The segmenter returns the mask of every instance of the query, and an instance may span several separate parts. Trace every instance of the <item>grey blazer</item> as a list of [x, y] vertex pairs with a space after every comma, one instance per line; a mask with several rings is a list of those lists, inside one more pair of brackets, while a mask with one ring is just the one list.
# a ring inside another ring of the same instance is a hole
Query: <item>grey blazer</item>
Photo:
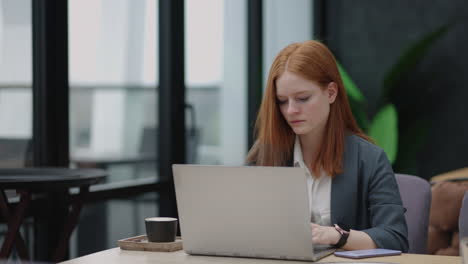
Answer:
[[[345, 145], [343, 165], [343, 172], [332, 179], [331, 196], [331, 224], [341, 222], [347, 224], [352, 229], [362, 231], [368, 234], [379, 248], [400, 250], [404, 252], [408, 251], [407, 225], [404, 214], [406, 210], [403, 206], [397, 183], [391, 165], [382, 149], [355, 135], [347, 135], [345, 139]], [[293, 157], [290, 158], [289, 166], [293, 166]]]
[[343, 222], [349, 225], [351, 229], [363, 231], [369, 235], [379, 248], [394, 249], [408, 252], [407, 226], [404, 214], [406, 210], [403, 206], [399, 191], [393, 171], [384, 151], [371, 143], [355, 135], [347, 135], [345, 141], [345, 147], [343, 165], [343, 173], [338, 175], [332, 180], [331, 195], [331, 223]]

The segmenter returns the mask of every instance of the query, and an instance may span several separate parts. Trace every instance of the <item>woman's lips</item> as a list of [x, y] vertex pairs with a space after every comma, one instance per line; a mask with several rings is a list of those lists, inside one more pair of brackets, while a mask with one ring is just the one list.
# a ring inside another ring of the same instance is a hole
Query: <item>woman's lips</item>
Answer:
[[306, 121], [304, 120], [293, 120], [295, 121], [292, 121], [289, 123], [296, 124]]

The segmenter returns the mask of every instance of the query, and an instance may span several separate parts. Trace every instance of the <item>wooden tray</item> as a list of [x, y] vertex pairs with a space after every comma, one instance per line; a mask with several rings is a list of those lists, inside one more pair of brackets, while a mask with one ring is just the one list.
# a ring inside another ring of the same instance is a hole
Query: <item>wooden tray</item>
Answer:
[[124, 250], [149, 251], [164, 252], [170, 252], [177, 251], [182, 249], [182, 242], [181, 237], [176, 237], [176, 241], [172, 242], [164, 242], [160, 243], [148, 242], [146, 235], [137, 236], [119, 240], [118, 239], [117, 243], [120, 248]]

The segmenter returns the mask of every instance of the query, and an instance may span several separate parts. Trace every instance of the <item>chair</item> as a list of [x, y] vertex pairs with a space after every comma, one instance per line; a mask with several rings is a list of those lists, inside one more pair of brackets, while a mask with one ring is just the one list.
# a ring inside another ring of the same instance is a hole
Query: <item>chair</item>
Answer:
[[431, 186], [427, 181], [421, 178], [414, 176], [402, 174], [395, 174], [396, 179], [402, 199], [403, 205], [407, 210], [405, 214], [405, 218], [408, 226], [408, 233], [409, 249], [407, 253], [426, 254], [430, 208], [431, 202]]
[[466, 191], [463, 198], [462, 205], [460, 212], [459, 219], [459, 224], [460, 254], [462, 257], [462, 264], [468, 264], [468, 253], [467, 255], [468, 239], [468, 191]]
[[[153, 155], [157, 157], [157, 153], [158, 143], [157, 138], [159, 137], [159, 133], [158, 128], [154, 127], [143, 127], [142, 137], [139, 149], [139, 154], [146, 155]], [[197, 150], [199, 143], [199, 129], [192, 127], [188, 127], [190, 128], [186, 128], [186, 163], [196, 163], [198, 159], [198, 155]]]
[[431, 186], [432, 194], [430, 215], [429, 224], [427, 254], [458, 256], [460, 254], [459, 249], [460, 236], [459, 229], [459, 217], [465, 192], [468, 191], [468, 181], [456, 178], [439, 182], [437, 182]]
[[458, 169], [444, 173], [434, 176], [430, 179], [431, 184], [434, 184], [439, 182], [450, 181], [459, 181], [468, 180], [468, 167], [464, 168]]
[[29, 138], [0, 138], [0, 168], [15, 168], [30, 167], [32, 164], [32, 140]]
[[[197, 128], [194, 106], [190, 104], [186, 104], [185, 109], [189, 112], [188, 119], [190, 123], [186, 128], [185, 134], [186, 136], [186, 163], [197, 163], [198, 159], [198, 153], [197, 149], [199, 145], [200, 136], [200, 132], [198, 126]], [[143, 132], [140, 144], [139, 153], [145, 155], [157, 155], [156, 151], [158, 148], [158, 142], [159, 132], [157, 127], [152, 126], [148, 126], [143, 128]]]
[[468, 191], [466, 192], [465, 192], [463, 200], [462, 205], [460, 212], [459, 221], [459, 237], [460, 239], [466, 237], [468, 237]]

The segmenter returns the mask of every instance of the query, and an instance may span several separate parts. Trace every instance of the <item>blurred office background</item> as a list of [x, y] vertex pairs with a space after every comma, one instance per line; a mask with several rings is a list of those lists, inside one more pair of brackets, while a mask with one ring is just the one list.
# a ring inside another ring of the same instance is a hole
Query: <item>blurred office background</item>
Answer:
[[[185, 163], [241, 165], [252, 141], [252, 126], [270, 64], [278, 51], [290, 43], [318, 38], [328, 45], [366, 98], [365, 113], [371, 119], [379, 110], [378, 100], [382, 92], [382, 79], [408, 47], [430, 33], [445, 25], [449, 28], [435, 40], [419, 62], [407, 72], [401, 96], [410, 101], [420, 101], [419, 85], [430, 91], [422, 98], [427, 104], [413, 104], [411, 110], [430, 121], [415, 136], [421, 144], [411, 155], [397, 152], [403, 173], [411, 173], [427, 179], [437, 174], [467, 166], [468, 130], [466, 101], [468, 93], [466, 88], [468, 52], [465, 48], [468, 5], [463, 0], [445, 1], [417, 1], [275, 0], [184, 0], [184, 8], [174, 16], [183, 22], [184, 31], [182, 39], [184, 50], [185, 113], [166, 113], [173, 118], [185, 120]], [[96, 167], [106, 169], [109, 174], [105, 183], [92, 187], [93, 198], [83, 209], [78, 226], [71, 237], [69, 259], [116, 246], [116, 240], [145, 233], [144, 217], [160, 215], [161, 182], [167, 180], [168, 175], [160, 176], [159, 141], [165, 137], [159, 133], [167, 123], [160, 123], [160, 103], [169, 99], [160, 97], [160, 28], [161, 0], [68, 0], [67, 9], [68, 35], [68, 56], [68, 97], [69, 153], [70, 167]], [[30, 0], [0, 0], [0, 167], [32, 167], [33, 109], [33, 12], [39, 5]], [[21, 230], [32, 252], [33, 244], [42, 242], [34, 237], [34, 217], [30, 216]], [[0, 224], [0, 240], [7, 227]]]

